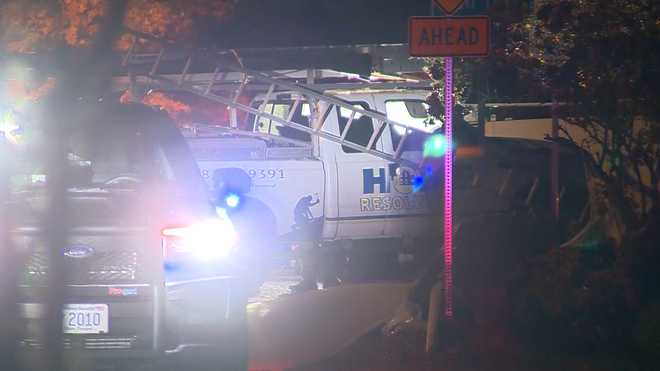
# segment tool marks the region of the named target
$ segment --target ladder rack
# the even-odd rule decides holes
[[[407,138],[414,132],[429,133],[419,128],[391,120],[383,113],[364,109],[338,97],[328,94],[314,85],[315,76],[308,74],[305,78],[310,85],[298,83],[302,76],[296,78],[295,74],[257,71],[244,67],[239,56],[232,52],[220,52],[212,53],[191,51],[183,54],[178,50],[171,53],[164,42],[159,42],[159,53],[137,54],[135,50],[140,40],[153,40],[142,35],[134,34],[133,44],[123,59],[123,67],[127,69],[130,81],[133,86],[140,85],[187,92],[227,106],[230,110],[231,128],[237,128],[237,111],[259,118],[264,118],[302,133],[334,142],[360,152],[369,154],[389,161],[417,167],[419,163],[403,158],[403,149]],[[359,116],[366,116],[373,120],[374,130],[366,145],[350,140],[346,134]],[[279,92],[290,93],[296,97],[288,117],[281,117],[265,111],[265,107],[274,100]],[[392,151],[377,150],[376,144],[384,130],[395,128],[405,128],[401,139]],[[342,133],[337,134],[325,129],[332,112],[338,108],[348,111],[349,119]],[[247,90],[265,92],[264,98],[260,107],[252,107],[239,102],[239,97]],[[302,103],[307,103],[312,111],[312,118],[307,122],[294,118],[294,112]],[[191,78],[197,74],[190,73],[194,62],[213,67],[213,72],[202,77]],[[170,69],[174,64],[177,60],[181,72],[174,74],[161,74],[161,64],[167,62]],[[226,57],[233,56],[233,61]]]

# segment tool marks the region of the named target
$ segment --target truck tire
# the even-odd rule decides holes
[[[232,331],[221,334],[224,340],[223,345],[215,347],[203,348],[191,350],[175,356],[166,356],[154,370],[181,371],[247,371],[249,354],[248,349],[248,339],[247,324],[240,329],[233,329]]]
[[[248,335],[247,312],[247,291],[234,297],[230,303],[229,314],[230,318],[226,323],[208,330],[202,341],[205,345],[186,349],[178,353],[165,355],[154,370],[181,371],[248,371]],[[195,343],[195,339],[188,342]]]
[[[344,250],[336,244],[330,243],[316,247],[308,248],[297,252],[295,258],[302,280],[300,284],[295,287],[295,291],[300,292],[317,289],[319,284],[324,288],[336,286],[341,284],[346,265],[346,256]]]

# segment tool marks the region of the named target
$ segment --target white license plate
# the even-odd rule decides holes
[[[65,304],[63,310],[63,332],[67,334],[104,334],[109,332],[109,310],[107,304]]]

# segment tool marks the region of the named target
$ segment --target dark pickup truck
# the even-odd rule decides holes
[[[96,103],[81,108],[80,118],[65,126],[68,149],[67,188],[67,211],[61,211],[68,235],[68,243],[53,254],[64,268],[63,343],[65,359],[81,359],[98,364],[109,362],[166,360],[166,364],[188,370],[204,364],[218,370],[245,370],[247,366],[247,333],[246,306],[249,283],[249,266],[230,218],[213,205],[199,171],[184,140],[172,121],[164,114],[143,106]],[[20,349],[30,363],[39,358],[28,356],[43,347],[46,316],[46,294],[50,285],[49,252],[43,226],[48,204],[48,180],[44,172],[39,132],[26,127],[22,133],[24,144],[16,156],[12,178],[12,193],[8,201],[14,226],[13,241],[21,267],[19,281]]]

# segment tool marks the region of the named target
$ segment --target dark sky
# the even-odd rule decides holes
[[[397,43],[406,42],[408,17],[415,15],[429,15],[431,0],[239,0],[234,17],[216,33],[218,46],[239,48],[332,45],[383,43]]]

